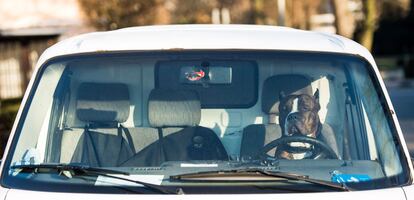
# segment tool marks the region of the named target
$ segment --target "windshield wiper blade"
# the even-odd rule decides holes
[[[212,171],[205,171],[193,173],[189,173],[170,176],[170,180],[177,180],[181,181],[184,180],[188,180],[201,179],[209,177],[214,177],[226,175],[240,175],[253,174],[265,176],[270,177],[287,179],[288,180],[301,181],[321,186],[328,187],[332,189],[338,189],[342,191],[352,191],[349,187],[344,184],[340,184],[327,181],[310,178],[309,176],[304,175],[300,175],[282,172],[276,172],[254,168],[246,169],[220,170]]]
[[[142,185],[147,188],[154,191],[159,193],[170,194],[178,194],[175,192],[169,191],[160,186],[140,181],[121,177],[114,175],[130,175],[130,173],[122,171],[115,170],[102,168],[92,167],[83,165],[61,164],[31,164],[29,165],[15,165],[10,167],[13,169],[19,169],[23,171],[33,171],[34,173],[38,173],[40,169],[54,169],[60,172],[69,171],[74,173],[70,175],[87,175],[102,176],[115,179],[126,181]]]
[[[336,188],[345,191],[351,191],[351,190],[348,186],[343,183],[340,184],[327,181],[323,180],[315,179],[308,177],[310,176],[292,174],[280,172],[276,172],[261,170],[257,170],[257,172],[261,173],[264,175],[275,177],[285,178],[291,180],[295,180],[302,181],[318,185],[325,186],[332,188]]]
[[[87,173],[92,172],[97,174],[99,175],[112,174],[131,175],[127,172],[121,171],[103,168],[92,167],[83,165],[63,164],[30,164],[26,165],[14,165],[10,167],[13,169],[20,169],[25,171],[29,171],[38,172],[39,169],[54,169],[60,171],[69,171]]]

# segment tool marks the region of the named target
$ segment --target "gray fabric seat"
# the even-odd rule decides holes
[[[312,95],[311,80],[306,76],[295,74],[286,74],[282,75],[277,75],[270,77],[264,81],[261,96],[262,106],[262,112],[268,115],[268,124],[253,124],[244,128],[241,144],[240,155],[241,157],[249,159],[256,155],[264,146],[272,141],[282,137],[282,130],[279,124],[276,123],[279,115],[279,95],[282,90],[286,95],[295,94],[307,94]],[[321,135],[321,139],[325,141],[338,155],[338,147],[334,133],[331,127],[326,123],[322,125]]]
[[[129,127],[123,129],[124,133],[122,135],[125,141],[130,145],[132,150],[134,154],[140,152],[148,146],[154,143],[158,140],[158,133],[157,129],[148,127]],[[61,153],[60,158],[60,162],[67,163],[72,161],[73,154],[79,142],[85,138],[82,137],[85,130],[84,128],[70,128],[72,129],[65,130],[62,136]],[[99,129],[90,129],[90,131],[95,132],[104,133],[108,135],[117,136],[119,130],[112,128],[101,128]],[[118,157],[118,154],[114,155],[114,151],[106,152],[106,157]],[[169,129],[164,132],[166,136],[173,132],[177,131],[173,129]],[[130,132],[129,133],[131,137],[129,140],[126,132]],[[113,146],[113,144],[106,144],[109,146]],[[80,162],[75,160],[74,158],[73,162]],[[113,139],[109,141],[114,141]]]
[[[130,159],[123,163],[122,166],[158,166],[167,161],[183,161],[206,160],[227,160],[228,156],[221,142],[215,133],[211,130],[204,127],[198,126],[201,118],[201,104],[198,95],[195,91],[187,90],[155,89],[151,91],[148,102],[148,118],[150,126],[157,130],[158,134],[158,140],[147,146],[136,154]]]
[[[129,98],[129,93],[127,85],[118,83],[81,83],[77,91],[76,108],[76,114],[78,119],[85,123],[85,128],[69,128],[62,133],[62,139],[60,162],[80,163],[91,166],[108,167],[117,166],[132,156],[134,147],[129,131],[121,127],[120,124],[126,121],[129,115],[129,109],[130,105]]]

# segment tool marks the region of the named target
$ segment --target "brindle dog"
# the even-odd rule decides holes
[[[279,121],[282,131],[283,137],[296,136],[305,136],[310,137],[317,138],[322,126],[319,117],[318,113],[320,109],[319,98],[319,90],[316,90],[313,96],[308,94],[292,95],[285,95],[283,91],[280,93],[280,97],[279,112],[280,112]],[[307,157],[311,155],[311,152],[297,153],[290,153],[287,151],[281,152],[281,157],[288,159],[302,159]],[[290,146],[291,147],[302,147],[311,148],[310,144],[298,142],[294,142],[286,146],[288,150]]]

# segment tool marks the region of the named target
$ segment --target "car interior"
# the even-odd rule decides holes
[[[337,99],[344,99],[343,85],[345,78],[340,70],[327,66],[330,63],[317,63],[320,70],[312,70],[307,63],[280,61],[278,66],[274,66],[274,61],[228,60],[166,60],[136,63],[122,62],[122,67],[96,62],[69,63],[67,69],[72,74],[68,87],[70,92],[65,98],[61,111],[64,116],[60,123],[61,131],[57,131],[50,146],[60,156],[50,156],[50,161],[66,163],[86,163],[92,166],[157,166],[167,161],[216,160],[226,160],[238,158],[249,159],[268,143],[282,136],[281,129],[278,123],[278,107],[280,90],[290,94],[312,94],[317,88],[321,94],[319,117],[323,126],[322,131],[323,139],[335,152],[340,159],[351,155],[344,155],[343,123],[345,116],[337,115],[343,108],[344,102],[337,102]],[[209,80],[191,80],[187,76],[189,72],[197,72],[201,69],[209,72]]]

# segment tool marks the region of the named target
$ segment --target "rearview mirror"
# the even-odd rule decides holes
[[[181,83],[190,84],[231,84],[232,82],[232,69],[231,67],[219,66],[210,66],[206,68],[200,67],[185,66],[180,68],[180,81]]]

